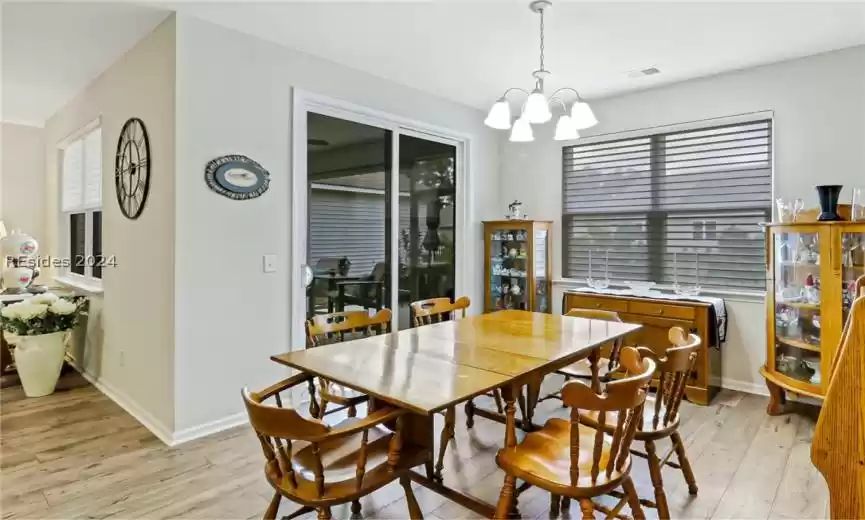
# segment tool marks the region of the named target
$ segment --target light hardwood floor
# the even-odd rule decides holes
[[[39,399],[25,399],[20,388],[3,389],[0,423],[2,430],[2,513],[5,518],[261,518],[272,492],[263,479],[260,446],[247,426],[172,448],[166,447],[123,410],[74,373],[63,377],[57,394]],[[771,417],[764,414],[768,398],[725,391],[708,408],[684,403],[682,433],[700,490],[698,497],[690,497],[680,473],[665,467],[663,475],[673,518],[824,518],[828,509],[826,484],[810,463],[809,452],[816,411],[805,408],[801,414]],[[502,484],[502,473],[497,469],[493,458],[503,439],[503,426],[478,418],[474,429],[468,432],[459,416],[456,439],[446,457],[445,482],[494,503]],[[393,483],[363,501],[364,518],[407,518],[407,510],[401,487]],[[473,518],[474,514],[418,486],[415,493],[427,519]],[[532,488],[519,498],[523,518],[547,518],[550,496]],[[641,496],[653,497],[645,461],[635,457],[633,474]],[[536,420],[567,413],[553,400],[541,404]],[[350,514],[347,508],[335,508],[334,518],[347,519]],[[283,500],[280,515],[289,514],[296,506]],[[572,504],[572,518],[580,518],[579,504]],[[645,510],[649,517],[657,517],[655,510]]]

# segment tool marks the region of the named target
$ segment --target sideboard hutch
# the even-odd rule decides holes
[[[624,343],[646,346],[662,357],[670,344],[668,337],[669,329],[677,326],[700,337],[702,341],[698,350],[698,356],[686,387],[686,396],[689,401],[706,406],[720,390],[722,359],[719,342],[712,342],[711,338],[718,335],[709,328],[715,326],[710,323],[709,314],[712,304],[696,301],[658,299],[649,297],[614,295],[569,291],[564,295],[563,312],[576,308],[601,309],[616,312],[623,322],[643,324],[642,328],[626,338]]]

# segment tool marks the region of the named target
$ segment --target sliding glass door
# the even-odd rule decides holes
[[[356,116],[349,112],[310,109],[295,114],[304,118],[301,125],[295,124],[295,147],[302,147],[303,161],[295,163],[293,202],[295,206],[292,242],[292,262],[299,272],[292,274],[293,300],[292,349],[302,348],[304,322],[313,316],[343,311],[365,311],[371,314],[384,307],[393,310],[393,330],[411,327],[410,303],[422,299],[458,296],[456,263],[458,219],[459,142],[417,132],[386,120]]]
[[[307,121],[307,256],[306,263],[311,268],[312,280],[306,290],[306,316],[349,310],[367,309],[372,310],[390,307],[391,289],[391,146],[391,130],[310,112]]]
[[[399,287],[400,295],[398,329],[405,329],[411,326],[409,302],[439,297],[455,298],[455,227],[456,205],[456,146],[411,135],[399,135],[399,200],[400,212],[398,248],[399,254]]]

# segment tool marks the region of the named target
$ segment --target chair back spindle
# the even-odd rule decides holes
[[[456,319],[458,313],[460,318],[464,318],[470,305],[470,298],[463,296],[453,301],[446,297],[435,298],[417,301],[411,303],[412,321],[414,326],[422,326]]]
[[[624,347],[620,354],[620,365],[616,371],[625,373],[625,377],[608,382],[602,394],[597,394],[587,385],[581,381],[577,380],[567,382],[562,389],[562,399],[565,405],[571,407],[570,483],[576,487],[580,478],[579,444],[580,410],[598,413],[600,424],[604,423],[607,413],[618,413],[616,428],[612,433],[612,437],[601,428],[594,429],[592,460],[590,471],[591,481],[596,482],[602,470],[608,477],[615,471],[623,471],[636,430],[637,423],[641,422],[643,405],[648,385],[656,368],[656,363],[651,359],[641,359],[637,350],[631,347]],[[606,461],[602,457],[605,443],[611,444]]]

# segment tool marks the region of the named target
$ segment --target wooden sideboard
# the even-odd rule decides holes
[[[689,401],[706,406],[720,390],[722,360],[719,345],[710,345],[709,303],[687,301],[654,299],[643,297],[566,292],[563,303],[563,312],[576,308],[600,309],[617,312],[622,321],[641,324],[645,327],[626,338],[625,343],[649,347],[661,356],[670,345],[668,334],[670,328],[676,326],[696,334],[702,339],[694,369],[686,386],[686,396]]]

